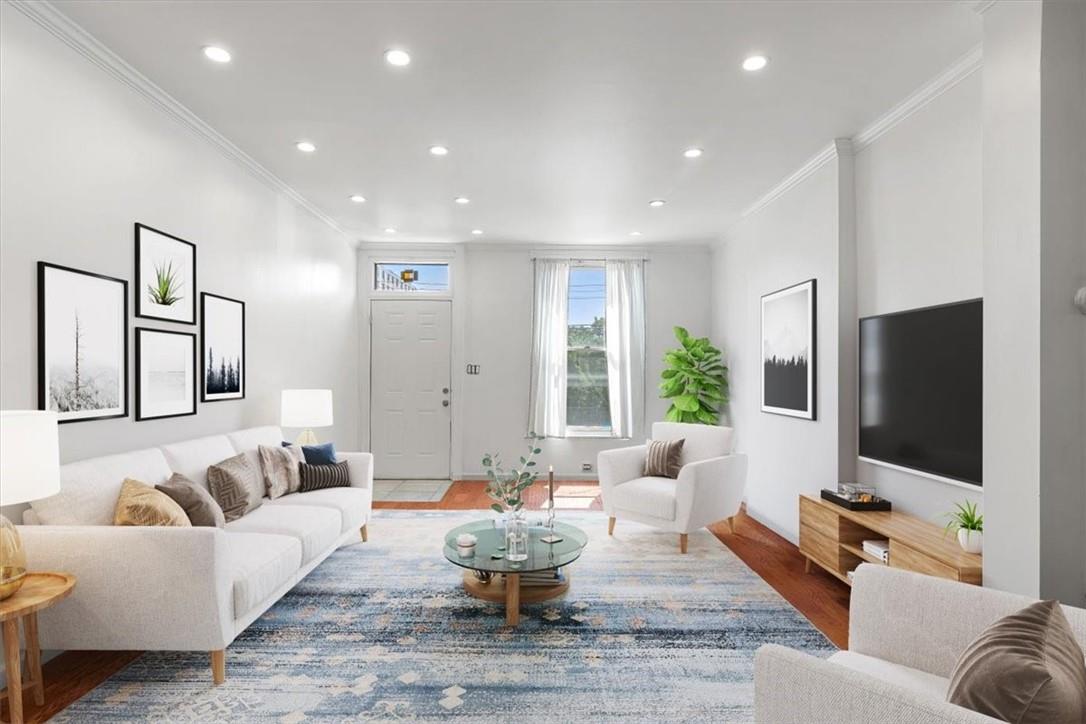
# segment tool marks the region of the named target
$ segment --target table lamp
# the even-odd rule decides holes
[[[0,506],[12,505],[51,496],[60,491],[58,421],[57,413],[50,411],[0,411]],[[4,516],[0,514],[0,600],[6,599],[19,590],[26,576],[26,556],[16,527]]]
[[[333,425],[333,408],[332,391],[328,389],[288,389],[281,392],[281,409],[280,426],[290,428],[304,428],[302,432],[295,441],[297,445],[313,445],[319,443],[311,428],[318,427],[327,427]]]

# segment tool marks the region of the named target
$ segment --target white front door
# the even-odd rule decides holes
[[[412,299],[408,300],[372,300],[371,333],[371,436],[376,476],[380,478],[412,479],[447,479],[450,474],[451,379],[450,374],[451,302]]]

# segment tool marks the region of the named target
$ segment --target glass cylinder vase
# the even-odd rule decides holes
[[[516,511],[509,516],[506,526],[506,559],[513,562],[525,561],[528,557],[528,546],[529,526],[522,512]]]

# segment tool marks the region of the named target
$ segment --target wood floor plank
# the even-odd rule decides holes
[[[731,533],[725,520],[708,529],[836,645],[841,648],[847,648],[849,587],[815,566],[809,574],[804,572],[804,559],[797,547],[743,512],[735,517],[735,532]],[[137,658],[141,652],[72,651],[63,653],[44,665],[45,706],[35,707],[30,696],[24,704],[25,722],[43,722],[58,713]],[[485,481],[455,480],[441,502],[373,502],[374,509],[421,510],[486,510],[491,502],[485,493]],[[540,481],[524,492],[527,509],[542,509],[547,498],[547,484]],[[595,481],[561,481],[556,489],[566,484],[581,502],[590,492],[586,487],[598,487]],[[597,493],[589,506],[576,509],[602,510],[602,501]]]

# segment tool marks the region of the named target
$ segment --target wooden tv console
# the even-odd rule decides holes
[[[879,558],[864,552],[861,541],[868,539],[889,539],[889,566],[978,585],[982,583],[982,556],[962,551],[954,535],[944,535],[943,528],[905,513],[888,511],[852,511],[815,496],[801,494],[799,498],[800,520],[800,551],[807,557],[806,568],[809,573],[811,561],[851,586],[847,573],[863,562],[884,564]]]

